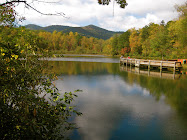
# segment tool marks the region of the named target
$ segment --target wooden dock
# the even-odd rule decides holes
[[[156,60],[152,60],[136,59],[120,58],[120,64],[122,65],[126,65],[126,66],[128,65],[137,67],[146,66],[147,66],[149,70],[152,67],[156,67],[160,68],[161,71],[164,68],[173,68],[174,71],[179,70],[181,69],[179,68],[182,68],[181,62],[173,61],[166,61]]]

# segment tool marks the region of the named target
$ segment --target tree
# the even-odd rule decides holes
[[[70,32],[69,35],[69,39],[70,43],[68,44],[71,44],[71,50],[75,50],[76,46],[77,46],[76,37],[75,37],[77,34],[76,35],[72,32]]]
[[[142,44],[149,36],[149,26],[146,25],[146,26],[142,28],[141,37],[142,41],[141,39]]]
[[[121,6],[119,7],[124,8],[129,4],[127,4],[126,0],[114,0]],[[107,5],[112,1],[110,0],[98,0],[99,5],[100,4]]]
[[[187,44],[186,46],[187,42],[187,34],[186,30],[187,24],[187,1],[185,4],[178,6],[176,6],[177,11],[181,14],[180,15],[178,22],[181,22],[179,23],[180,25],[179,33],[180,31],[179,37],[179,41],[181,44],[182,57],[183,56],[185,56],[186,59],[187,55]]]
[[[58,90],[53,84],[52,81],[57,77],[54,75],[48,74],[44,68],[46,65],[44,62],[39,60],[41,57],[45,57],[46,47],[39,47],[42,41],[35,32],[26,30],[23,28],[13,28],[11,24],[15,22],[15,20],[9,13],[3,15],[5,18],[1,19],[2,25],[11,25],[9,26],[0,26],[0,123],[0,127],[1,131],[0,135],[1,139],[43,139],[64,138],[66,131],[74,127],[73,123],[68,122],[68,118],[74,113],[80,115],[81,113],[76,111],[70,104],[73,99],[76,95],[73,93],[64,93],[64,95],[61,95]],[[2,10],[0,14],[2,15],[3,10]],[[5,7],[9,5],[5,5]]]
[[[134,28],[130,30],[131,33],[129,38],[131,53],[134,55],[140,55],[142,52],[142,48],[140,43],[140,39],[139,32]]]
[[[163,59],[166,55],[168,53],[167,50],[169,47],[168,37],[167,30],[162,24],[160,27],[159,25],[159,29],[152,40],[151,41],[151,47],[154,48],[155,52],[154,50],[155,56],[160,57]]]
[[[8,5],[4,5],[0,6],[0,14],[1,12],[0,21],[0,25],[8,26],[12,26],[15,21],[16,15],[16,14],[13,8],[13,4],[6,4]]]
[[[64,13],[63,12],[49,13],[45,13],[40,11],[40,9],[37,9],[32,6],[31,3],[28,3],[27,0],[6,0],[6,2],[0,3],[0,6],[4,7],[5,6],[10,5],[14,5],[16,3],[24,3],[25,5],[25,7],[29,8],[43,15],[53,15],[66,17]],[[126,0],[114,0],[118,3],[116,4],[119,4],[121,8],[125,8],[128,4],[127,4]],[[110,0],[98,0],[98,3],[103,5],[107,5],[112,1]],[[51,3],[49,4],[54,3],[59,3],[57,2],[49,2],[34,0],[32,0],[32,4],[34,5],[34,1],[35,2],[39,3],[38,2],[42,3],[40,2],[45,3]]]
[[[16,2],[18,4],[22,3],[25,4],[25,7],[29,8],[39,13],[40,14],[44,15],[48,15],[53,16],[53,15],[57,16],[61,16],[65,17],[65,14],[63,12],[49,13],[44,13],[42,12],[38,9],[34,8],[31,4],[31,3],[28,3],[27,0],[6,0],[6,2],[0,3],[0,6],[5,7],[9,6],[7,5],[15,6]],[[34,0],[32,0],[32,3],[34,6],[34,2],[50,3],[57,3],[55,2],[49,2]]]
[[[143,49],[144,55],[150,54],[148,55],[151,56],[151,57],[156,55],[157,49],[153,44],[155,44],[151,41],[154,40],[156,37],[156,35],[159,29],[159,25],[154,23],[150,23],[147,29],[145,29],[149,31],[147,31],[149,36],[148,37],[144,42],[143,45]]]
[[[112,42],[113,38],[111,37],[110,39],[106,40],[104,45],[103,52],[105,54],[111,55],[112,53]]]
[[[115,34],[112,39],[112,55],[115,56],[113,55],[118,55],[119,51],[118,53],[118,36],[119,35]]]
[[[127,31],[126,32],[121,35],[120,35],[118,43],[119,47],[119,49],[121,52],[121,54],[125,55],[126,54],[127,56],[130,51],[129,40],[130,33],[131,32]]]

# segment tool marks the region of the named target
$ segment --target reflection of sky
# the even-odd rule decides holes
[[[49,58],[46,60],[51,61],[71,61],[86,62],[96,62],[111,63],[119,63],[119,58],[115,58],[101,57],[93,57],[95,58],[91,57],[58,57],[56,58]]]
[[[56,85],[62,92],[67,91],[72,91],[78,89],[84,90],[82,93],[78,94],[78,98],[76,98],[76,104],[79,109],[84,115],[76,118],[75,121],[79,128],[76,132],[80,134],[80,138],[75,132],[71,139],[96,140],[121,139],[125,137],[128,139],[164,139],[164,137],[169,135],[180,136],[180,133],[182,133],[177,125],[178,122],[174,119],[169,118],[175,114],[170,107],[166,105],[163,98],[159,101],[157,101],[152,97],[147,89],[143,88],[136,84],[129,85],[118,76],[111,75],[99,76],[91,76],[75,75],[73,76],[64,76],[62,81],[61,77],[56,81]],[[168,128],[172,127],[177,133],[170,134],[170,131],[166,131],[166,123]],[[168,122],[172,120],[172,121],[177,124],[173,126]]]

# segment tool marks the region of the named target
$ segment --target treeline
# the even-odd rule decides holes
[[[187,56],[186,39],[186,32],[185,28],[186,24],[183,19],[180,19],[176,21],[171,21],[166,24],[162,20],[161,24],[157,24],[151,23],[142,28],[138,30],[134,28],[127,31],[125,33],[118,37],[116,36],[112,38],[110,42],[111,46],[108,48],[112,48],[112,52],[110,52],[114,55],[117,54],[121,54],[126,56],[141,57],[146,57],[163,58],[161,59],[170,58],[186,58]]]
[[[53,52],[54,53],[68,53],[89,54],[95,54],[102,53],[103,48],[104,40],[91,37],[90,38],[83,36],[82,36],[76,32],[77,33],[69,32],[71,33],[66,33],[54,31],[53,33],[41,31],[40,32],[39,30],[38,35],[41,39],[43,39],[45,45],[47,45],[48,50]]]

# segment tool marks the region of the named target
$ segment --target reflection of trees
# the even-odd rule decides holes
[[[69,75],[86,74],[93,74],[91,75],[98,74],[112,74],[117,73],[119,72],[118,65],[119,64],[109,63],[98,63],[94,62],[90,63],[86,62],[73,62],[57,61],[50,61],[48,64],[50,68],[52,65],[52,72],[55,72],[57,74],[62,74],[62,73],[66,75],[66,74]]]
[[[178,80],[163,79],[159,78],[144,76],[126,72],[120,72],[119,69],[119,64],[105,63],[99,63],[91,62],[93,63],[83,62],[69,62],[51,61],[50,63],[49,61],[49,66],[53,66],[52,71],[58,74],[73,75],[82,74],[93,75],[114,74],[119,74],[121,77],[127,84],[132,85],[135,83],[139,85],[143,88],[145,88],[150,91],[150,94],[157,100],[159,100],[163,95],[165,98],[165,102],[172,106],[178,112],[179,116],[183,117],[185,119],[184,117],[187,116],[187,107],[186,109],[187,103],[187,96],[184,91],[187,91],[186,83],[187,85],[187,79],[185,75],[181,76],[182,77]]]
[[[126,82],[131,85],[135,83],[139,84],[141,87],[145,88],[150,91],[151,95],[153,95],[157,101],[158,100],[159,100],[163,94],[167,98],[164,100],[178,111],[178,112],[184,114],[182,115],[187,115],[187,109],[185,108],[187,104],[187,96],[184,91],[187,91],[186,83],[187,85],[187,79],[184,75],[178,80],[162,79],[153,77],[149,77],[135,74],[126,72],[119,72],[119,68],[118,64],[110,63],[99,63],[91,62],[93,63],[83,62],[73,62],[53,61],[48,62],[49,66],[52,66],[52,71],[58,74],[72,75],[83,74],[91,74],[93,75],[98,74],[96,75],[103,74],[119,74],[125,81]]]
[[[132,85],[133,83],[137,83],[138,84],[142,87],[145,88],[150,91],[150,94],[155,97],[156,100],[159,100],[164,94],[165,100],[165,102],[169,104],[174,108],[175,108],[181,118],[186,119],[185,117],[187,116],[187,107],[186,109],[187,103],[187,95],[186,93],[187,89],[186,85],[187,83],[187,79],[185,75],[184,75],[179,79],[181,80],[174,80],[157,78],[153,77],[149,77],[135,74],[126,72],[121,72],[120,74],[126,82]]]

